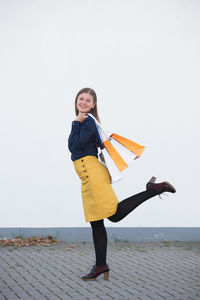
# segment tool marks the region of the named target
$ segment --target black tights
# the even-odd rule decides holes
[[[148,199],[153,197],[157,195],[156,191],[152,189],[150,189],[132,196],[120,202],[119,202],[116,213],[110,217],[108,217],[109,220],[113,222],[118,222],[128,215],[131,212],[138,206],[142,203]],[[92,229],[93,238],[95,250],[96,258],[96,265],[98,266],[102,266],[106,264],[107,239],[107,235],[105,226],[104,225],[104,220],[100,220],[96,221],[90,222]]]

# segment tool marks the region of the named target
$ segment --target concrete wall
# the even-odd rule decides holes
[[[200,34],[199,1],[189,0],[148,1],[110,0],[97,1],[89,0],[42,0],[30,1],[22,0],[14,1],[0,0],[0,80],[1,84],[0,95],[1,106],[0,113],[0,138],[1,142],[0,169],[1,186],[0,191],[1,207],[0,228],[88,227],[84,219],[80,190],[80,181],[74,171],[67,145],[67,141],[74,115],[74,98],[79,89],[90,85],[97,92],[100,117],[104,127],[146,146],[143,156],[127,170],[124,180],[112,186],[120,201],[145,189],[146,182],[154,175],[158,181],[168,180],[174,184],[178,192],[162,201],[157,197],[146,202],[121,222],[114,225],[106,220],[106,226],[123,227],[200,227],[199,174],[199,130]]]

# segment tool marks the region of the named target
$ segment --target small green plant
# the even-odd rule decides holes
[[[26,239],[20,234],[15,237],[18,238],[19,238],[23,240]]]
[[[10,264],[9,268],[14,269],[15,269],[15,266],[11,266]]]
[[[120,242],[120,240],[116,235],[114,238],[114,242],[116,243]]]
[[[190,250],[194,248],[191,246],[184,248],[184,250]]]
[[[35,236],[33,236],[32,239],[33,241],[37,241],[37,237]]]
[[[169,247],[170,245],[169,241],[165,241],[164,243],[163,241],[163,245],[166,247]]]
[[[59,230],[60,229],[56,230],[56,234],[55,237],[52,237],[56,240],[58,240],[59,236]]]
[[[148,252],[144,249],[140,247],[136,247],[136,251],[141,252],[146,252],[146,253]]]
[[[116,235],[112,235],[111,240],[115,243],[119,243],[120,241],[120,240]]]
[[[19,228],[17,237],[22,238],[23,238],[22,231],[22,230],[23,229]]]

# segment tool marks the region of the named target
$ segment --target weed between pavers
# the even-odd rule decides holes
[[[170,246],[170,243],[168,241],[164,241],[166,242],[163,242],[163,246],[168,247]]]
[[[147,253],[148,251],[142,248],[136,247],[135,250],[139,252],[143,252]]]

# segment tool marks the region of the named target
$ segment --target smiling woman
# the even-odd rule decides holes
[[[95,116],[96,119],[99,120],[97,109],[97,100],[96,93],[91,88],[86,88],[79,91],[75,99],[75,106],[76,118],[72,123],[72,127],[68,142],[68,146],[71,153],[71,158],[73,162],[75,170],[81,180],[81,189],[82,199],[85,217],[86,222],[90,222],[92,229],[94,245],[96,257],[96,263],[89,274],[81,278],[84,280],[93,280],[102,273],[104,274],[104,279],[108,279],[109,271],[109,267],[106,262],[107,240],[107,236],[106,229],[104,225],[104,219],[107,218],[112,222],[117,222],[123,219],[138,206],[148,199],[149,199],[164,192],[176,192],[175,188],[167,182],[163,182],[159,184],[154,183],[155,181],[155,176],[146,184],[146,190],[119,202],[112,187],[110,174],[107,169],[98,159],[97,151],[98,145],[98,136],[95,122],[92,117],[87,117],[89,113]]]

